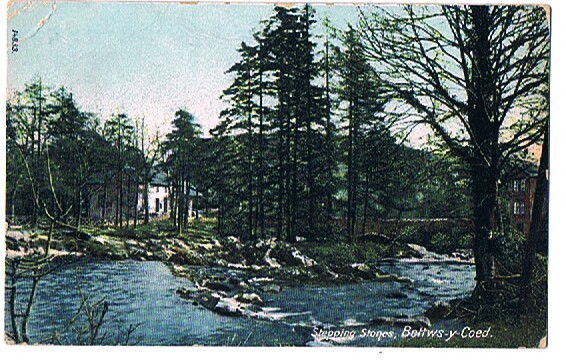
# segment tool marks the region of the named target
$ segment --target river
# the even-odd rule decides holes
[[[365,282],[335,286],[302,286],[287,288],[276,294],[261,294],[267,310],[278,315],[275,321],[222,316],[184,300],[175,293],[177,288],[194,286],[190,281],[173,276],[167,266],[161,262],[141,261],[89,261],[82,259],[50,274],[41,280],[28,327],[31,342],[48,342],[47,338],[55,332],[61,332],[77,310],[81,294],[90,294],[90,302],[104,299],[109,307],[100,331],[104,336],[101,344],[124,343],[125,330],[131,325],[139,325],[130,338],[129,344],[148,345],[276,346],[281,345],[302,346],[313,343],[314,328],[342,331],[356,331],[359,336],[363,329],[384,331],[393,329],[370,325],[370,320],[382,316],[413,316],[421,314],[436,301],[445,301],[469,295],[474,285],[473,265],[465,264],[418,263],[395,261],[380,265],[384,271],[412,278],[412,283],[384,282]],[[381,346],[386,340],[356,336],[342,341],[333,341],[334,345],[365,346]],[[81,342],[76,331],[70,328],[59,336],[63,344],[76,344]],[[20,301],[29,287],[29,283],[19,284]],[[6,330],[10,329],[8,315],[5,315]]]

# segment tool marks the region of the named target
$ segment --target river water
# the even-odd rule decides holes
[[[129,344],[150,345],[279,346],[313,344],[313,328],[356,331],[359,335],[362,329],[391,330],[370,325],[370,320],[382,316],[413,316],[421,314],[436,301],[445,301],[469,295],[474,285],[472,264],[455,264],[392,262],[381,265],[382,270],[411,278],[412,283],[382,282],[366,282],[336,286],[302,286],[284,289],[278,294],[260,294],[270,312],[280,315],[276,321],[271,321],[221,316],[180,298],[175,292],[177,288],[194,286],[187,280],[173,276],[165,264],[159,262],[121,261],[88,261],[83,259],[78,262],[62,267],[41,280],[28,327],[31,342],[50,342],[46,339],[55,332],[60,333],[60,342],[66,344],[80,344],[81,340],[72,328],[62,331],[76,312],[80,302],[81,294],[90,294],[90,302],[104,299],[109,307],[101,328],[102,344],[124,344],[126,329],[131,325],[139,325],[130,337]],[[333,344],[355,346],[381,346],[382,339],[355,337]],[[20,302],[31,284],[21,283],[18,291]],[[5,328],[10,331],[9,318],[5,310]],[[77,326],[86,324],[84,319],[78,319]]]

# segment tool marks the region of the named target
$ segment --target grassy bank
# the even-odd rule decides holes
[[[351,242],[341,241],[335,242],[303,242],[294,245],[306,255],[322,263],[330,265],[344,266],[355,263],[373,263],[381,259],[397,257],[410,257],[415,253],[409,248],[401,244],[394,242],[386,244],[368,241]]]

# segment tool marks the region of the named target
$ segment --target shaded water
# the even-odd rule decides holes
[[[132,335],[130,343],[142,345],[212,345],[247,346],[304,345],[312,339],[313,326],[329,329],[358,329],[362,325],[372,328],[368,323],[372,318],[382,316],[417,315],[422,313],[436,301],[444,301],[468,295],[473,288],[473,266],[461,264],[416,264],[395,262],[381,266],[383,270],[412,278],[413,283],[371,282],[326,287],[302,286],[285,289],[277,294],[261,294],[266,306],[281,314],[281,321],[267,321],[221,316],[203,308],[194,306],[176,295],[175,290],[180,287],[192,287],[188,280],[174,277],[166,266],[159,262],[115,261],[101,261],[91,262],[81,260],[76,263],[65,266],[41,280],[28,329],[31,342],[45,341],[51,334],[62,330],[76,311],[80,302],[80,291],[84,294],[90,294],[92,302],[105,298],[108,304],[108,312],[101,330],[107,335],[102,344],[122,343],[128,325],[140,324]],[[70,329],[61,336],[62,343],[75,344],[79,342],[75,331]],[[29,283],[19,285],[20,301],[29,287]],[[355,341],[349,345],[381,345],[374,342]],[[8,315],[5,315],[6,330],[10,330]]]

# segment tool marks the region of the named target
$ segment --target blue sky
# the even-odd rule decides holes
[[[221,93],[231,82],[230,76],[223,73],[238,59],[237,48],[242,41],[250,41],[261,20],[269,17],[272,12],[272,5],[182,5],[174,3],[90,3],[86,2],[64,3],[34,3],[16,2],[8,10],[7,30],[17,29],[21,40],[18,53],[8,52],[8,95],[15,89],[20,90],[35,78],[41,77],[44,83],[53,86],[66,86],[73,94],[82,109],[100,113],[104,119],[114,112],[123,111],[133,117],[144,117],[152,131],[168,132],[168,125],[176,109],[183,107],[194,114],[206,132],[216,124],[223,104],[219,97]],[[327,16],[338,25],[345,25],[348,21],[356,22],[357,9],[352,6],[320,6],[316,8],[318,20]]]

